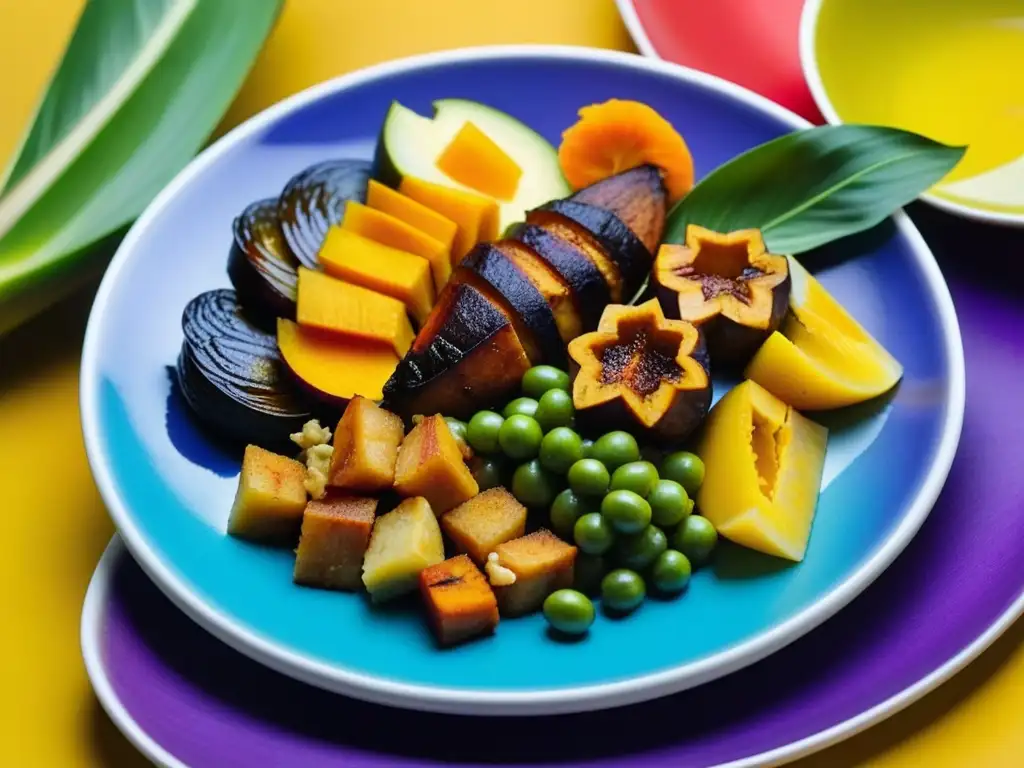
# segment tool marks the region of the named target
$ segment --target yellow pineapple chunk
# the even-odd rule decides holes
[[[465,463],[458,445],[442,415],[434,415],[422,419],[404,439],[399,449],[395,475],[394,489],[402,496],[422,496],[426,498],[436,515],[440,515],[476,495],[479,491],[479,487]]]
[[[421,571],[444,560],[444,548],[439,524],[427,500],[421,497],[405,499],[394,510],[376,519],[362,568],[362,581],[375,602],[381,602],[414,590]]]
[[[404,435],[404,426],[400,417],[380,407],[372,401],[362,396],[356,396],[348,404],[335,430],[334,447],[328,478],[329,485],[356,492],[371,493],[385,490],[391,487],[394,481],[398,450]]]
[[[489,554],[501,543],[523,536],[528,512],[504,487],[495,487],[479,494],[443,515],[441,522],[442,528],[455,545],[458,551],[466,553],[480,566],[484,565]]]
[[[564,542],[549,531],[543,528],[533,533],[498,545],[495,550],[500,565],[515,573],[515,583],[495,588],[501,614],[507,616],[518,616],[538,610],[547,596],[558,589],[572,587],[574,567],[577,548]]]
[[[378,499],[332,494],[322,500],[312,500],[305,506],[293,577],[296,584],[332,589],[355,590],[361,588],[361,572],[364,555],[367,549],[375,517]]]
[[[496,598],[487,580],[470,558],[463,554],[422,570],[419,577],[420,590],[426,605],[431,626],[439,643],[443,646],[450,646],[476,636],[493,632],[499,621],[499,616]]]
[[[298,532],[307,500],[307,495],[304,484],[306,469],[303,464],[293,459],[273,453],[255,445],[248,445],[245,450],[239,481],[227,528],[229,535],[266,543],[292,543]]]

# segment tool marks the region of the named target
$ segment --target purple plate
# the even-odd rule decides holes
[[[494,764],[669,765],[673,766],[750,765],[791,760],[845,738],[903,708],[968,664],[1024,611],[1024,437],[1024,399],[1018,394],[1024,366],[1020,329],[1024,326],[1024,295],[1018,282],[1005,279],[1024,244],[1022,233],[988,229],[921,208],[911,212],[945,271],[959,315],[967,361],[967,405],[960,449],[942,496],[916,538],[877,582],[832,620],[766,660],[720,680],[668,698],[613,711],[520,720],[472,719],[389,709],[337,696],[274,673],[223,645],[176,610],[116,542],[105,555],[90,586],[83,615],[82,638],[87,668],[103,706],[135,745],[158,764],[180,766],[400,766]],[[509,739],[510,727],[525,737]]]

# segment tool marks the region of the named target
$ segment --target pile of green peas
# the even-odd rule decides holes
[[[481,490],[505,484],[525,507],[548,510],[551,530],[578,547],[574,589],[561,589],[548,596],[542,609],[551,627],[568,635],[585,633],[596,616],[589,595],[600,595],[603,607],[612,613],[628,613],[641,605],[650,589],[666,596],[684,591],[693,569],[707,563],[717,543],[717,533],[708,519],[694,514],[692,497],[703,482],[704,465],[697,455],[682,450],[663,457],[658,465],[643,458],[635,436],[623,431],[611,431],[592,440],[583,439],[574,429],[575,416],[568,373],[552,366],[541,365],[530,368],[522,378],[522,395],[506,405],[502,413],[488,410],[475,413],[468,423],[448,420],[456,437],[466,440],[476,454],[471,467]]]

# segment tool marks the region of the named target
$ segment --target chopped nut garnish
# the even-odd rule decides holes
[[[325,444],[315,444],[305,450],[306,475],[304,483],[308,493],[315,499],[322,499],[326,492],[327,477],[333,451],[333,446]]]
[[[314,446],[323,445],[330,443],[332,436],[330,428],[326,427],[322,427],[317,419],[311,419],[304,424],[302,431],[290,434],[290,439],[304,451],[308,450]]]
[[[500,564],[497,552],[492,552],[488,555],[485,567],[489,582],[493,586],[510,586],[516,582],[516,576],[514,572]]]
[[[327,480],[326,475],[317,468],[307,468],[306,475],[304,479],[304,487],[311,498],[318,500],[323,499],[326,494]]]

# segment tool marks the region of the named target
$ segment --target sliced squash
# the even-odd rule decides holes
[[[324,273],[300,267],[298,275],[297,321],[302,326],[373,343],[381,343],[393,348],[398,355],[404,355],[411,345],[414,335],[405,307],[401,301],[354,284],[338,280]]]
[[[513,240],[503,240],[495,244],[504,253],[534,285],[545,299],[550,308],[562,342],[567,343],[582,332],[582,320],[569,285],[542,259],[528,247]]]
[[[607,283],[611,301],[617,303],[623,300],[623,280],[621,272],[615,262],[607,253],[602,245],[584,228],[566,217],[552,211],[535,210],[528,213],[527,222],[537,226],[564,240],[577,248],[594,263]]]
[[[452,280],[444,291],[429,319],[420,330],[411,348],[386,385],[385,393],[389,406],[407,418],[417,414],[440,413],[467,420],[477,410],[505,402],[518,388],[523,374],[531,365],[508,312],[498,303],[470,284]]]
[[[514,198],[523,172],[519,165],[497,144],[473,123],[466,121],[435,162],[438,168],[456,181],[481,193],[507,202]]]
[[[312,331],[284,318],[278,318],[277,339],[282,359],[301,385],[313,395],[334,405],[340,405],[357,394],[378,401],[382,396],[383,387],[399,362],[399,358],[392,348],[386,346],[330,337]]]
[[[565,348],[560,336],[552,313],[544,297],[528,278],[500,248],[498,243],[480,243],[465,258],[457,271],[459,281],[469,282],[511,314],[515,327],[533,364],[548,363],[554,365],[565,365]]]
[[[439,291],[446,284],[451,273],[450,249],[441,241],[394,216],[366,206],[356,201],[350,201],[346,206],[341,228],[388,246],[425,258],[430,264],[435,290]]]
[[[403,302],[410,314],[421,324],[429,314],[435,296],[430,264],[423,258],[383,244],[340,227],[331,227],[319,254],[320,261],[328,274],[398,299]]]
[[[452,263],[457,264],[477,242],[492,240],[498,236],[499,226],[499,209],[496,200],[485,196],[412,177],[406,176],[401,181],[398,191],[457,223],[458,231],[451,250]]]
[[[431,237],[443,243],[450,254],[459,227],[454,221],[409,197],[375,180],[370,180],[367,187],[366,203],[369,207],[397,218],[422,231]]]

